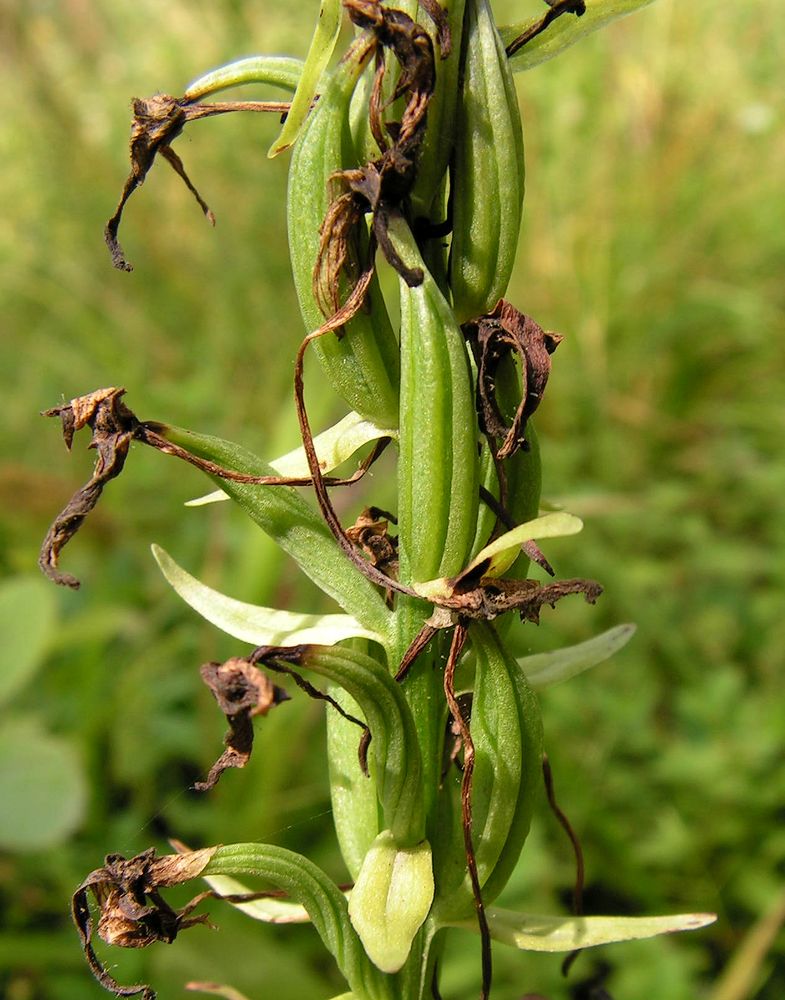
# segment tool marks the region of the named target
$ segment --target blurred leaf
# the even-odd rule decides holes
[[[623,624],[611,629],[587,641],[561,649],[519,658],[518,663],[525,673],[529,682],[534,688],[539,689],[567,680],[592,667],[605,661],[627,644],[636,630],[636,626],[632,624]]]
[[[55,629],[57,610],[57,595],[52,585],[42,578],[20,576],[4,581],[0,588],[0,633],[2,640],[0,647],[0,705],[8,701],[32,676],[41,664]]]
[[[543,952],[563,952],[617,942],[654,937],[658,935],[699,929],[716,921],[716,914],[695,913],[648,917],[561,917],[530,915],[507,910],[492,909],[487,911],[488,924],[493,939],[524,950]],[[476,930],[477,926],[475,919],[455,925]]]
[[[364,628],[352,616],[341,614],[318,615],[304,614],[252,605],[228,597],[206,586],[186,572],[160,546],[152,545],[152,552],[164,576],[180,597],[204,618],[231,636],[255,645],[295,645],[313,643],[331,645],[344,639],[359,637],[382,642],[382,638],[377,634]]]
[[[249,1000],[246,996],[239,991],[232,987],[224,984],[205,982],[190,982],[185,985],[186,989],[193,992],[200,992],[222,997],[226,1000]]]
[[[74,831],[82,819],[87,799],[86,785],[81,765],[70,743],[62,738],[48,734],[34,721],[6,721],[0,728],[0,801],[3,805],[0,811],[0,847],[18,851],[37,850],[58,844]]]

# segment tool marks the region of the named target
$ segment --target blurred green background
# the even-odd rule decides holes
[[[518,79],[527,147],[527,208],[512,301],[565,336],[538,424],[545,466],[545,496],[586,518],[584,534],[547,547],[560,574],[596,576],[607,589],[596,609],[568,601],[516,635],[521,651],[553,648],[626,620],[639,624],[633,643],[614,660],[541,697],[559,797],[584,842],[590,912],[651,913],[713,909],[720,920],[697,934],[605,948],[582,956],[565,982],[554,958],[496,949],[496,997],[601,998],[599,983],[617,1000],[778,998],[785,995],[785,697],[785,129],[785,8],[771,0],[658,2]],[[239,115],[194,126],[175,147],[219,219],[213,232],[171,169],[158,165],[129,205],[121,238],[136,272],[113,272],[101,238],[127,172],[128,99],[160,91],[176,93],[205,69],[254,51],[304,54],[317,7],[234,0],[1,0],[0,214],[2,435],[0,755],[0,993],[12,1000],[66,1000],[104,996],[84,964],[66,909],[74,886],[111,851],[132,854],[173,834],[194,845],[261,838],[307,852],[341,880],[344,876],[331,831],[320,708],[299,697],[258,725],[254,759],[205,798],[188,790],[219,752],[224,726],[196,668],[239,649],[182,606],[155,569],[148,547],[155,540],[204,581],[244,600],[311,610],[320,599],[265,539],[228,505],[186,511],[181,504],[207,488],[196,472],[138,448],[63,562],[84,581],[79,593],[60,591],[36,577],[37,548],[51,518],[92,468],[81,435],[70,458],[40,410],[103,385],[124,385],[136,413],[236,439],[269,458],[293,446],[292,355],[302,333],[284,250],[285,158],[265,159],[277,122]],[[163,999],[182,997],[186,980],[229,981],[252,999],[328,998],[342,987],[311,929],[265,927],[213,907],[221,933],[196,928],[168,947],[107,956],[121,982],[154,981]],[[570,851],[544,807],[504,902],[533,912],[565,912],[571,886]],[[458,937],[444,981],[446,999],[478,995],[477,939]],[[341,414],[339,402],[310,393],[315,423]],[[500,22],[517,20],[538,7],[533,1],[497,6]]]

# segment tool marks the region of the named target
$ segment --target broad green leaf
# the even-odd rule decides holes
[[[87,787],[81,765],[72,745],[64,739],[49,734],[34,721],[12,721],[8,719],[0,727],[0,848],[17,851],[34,851],[52,847],[60,843],[78,827],[84,815],[87,802]]]
[[[231,902],[230,905],[252,918],[265,923],[308,923],[310,918],[305,908],[300,904],[277,898],[266,898],[240,902]],[[229,876],[209,876],[204,879],[215,892],[222,896],[231,895],[249,894],[254,891],[241,882]]]
[[[349,898],[349,916],[363,943],[366,953],[380,970],[389,974],[397,972],[406,962],[415,936],[422,925],[430,909],[434,893],[434,885],[431,848],[427,841],[406,849],[399,848],[391,832],[383,831],[376,839],[365,857],[359,876]]]
[[[204,74],[189,84],[183,98],[188,101],[195,101],[229,88],[251,84],[267,84],[295,92],[303,70],[303,61],[292,57],[270,56],[254,56],[237,60]]]
[[[615,627],[587,641],[565,648],[518,658],[518,665],[523,669],[530,684],[537,690],[569,679],[594,666],[605,661],[629,642],[636,630],[635,624],[624,624]]]
[[[502,909],[487,909],[486,913],[491,936],[497,941],[525,950],[544,952],[564,952],[623,941],[643,939],[665,934],[698,929],[713,923],[717,914],[698,913],[645,917],[609,916],[579,917],[563,917],[530,915]],[[476,920],[468,920],[454,925],[476,930]]]
[[[316,26],[298,85],[292,100],[291,107],[279,136],[270,149],[267,155],[271,158],[286,150],[294,143],[309,112],[321,77],[329,62],[336,44],[341,25],[342,7],[340,0],[322,0]]]
[[[21,576],[8,579],[0,585],[0,680],[0,705],[8,701],[31,678],[42,662],[55,630],[57,610],[57,595],[52,585],[41,577]]]
[[[351,457],[359,448],[372,441],[385,437],[397,437],[397,430],[381,428],[352,411],[335,425],[315,437],[314,445],[323,473],[329,473]],[[304,449],[299,447],[270,462],[271,468],[279,475],[287,477],[309,477],[310,473]],[[230,499],[223,490],[219,490],[188,502],[185,506],[197,506]]]
[[[459,575],[458,579],[469,574],[483,563],[487,563],[482,576],[487,577],[495,577],[506,571],[520,552],[522,544],[530,540],[566,536],[578,533],[583,527],[580,519],[572,515],[562,512],[547,514],[525,523],[502,535],[480,551],[464,570]],[[417,593],[425,599],[438,601],[439,597],[452,595],[454,581],[441,578],[413,585]]]
[[[361,637],[382,642],[381,635],[364,628],[351,616],[342,614],[324,615],[303,614],[253,605],[230,598],[200,582],[181,567],[160,546],[152,545],[152,552],[165,578],[184,601],[205,619],[231,636],[254,645],[283,645],[290,646],[311,643],[330,645],[351,637]]]
[[[654,0],[586,0],[586,11],[580,18],[567,13],[558,18],[541,33],[510,57],[510,65],[514,72],[527,70],[557,55],[586,36],[615,20],[649,5]],[[520,24],[500,27],[499,32],[506,46],[542,19],[538,16]]]

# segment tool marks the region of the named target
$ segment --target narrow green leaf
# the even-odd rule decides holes
[[[586,0],[586,12],[580,17],[566,14],[558,18],[541,34],[535,37],[509,59],[514,73],[527,70],[555,56],[593,32],[626,15],[648,6],[654,0]],[[500,27],[499,32],[506,47],[540,20],[539,16],[519,24]]]
[[[50,583],[41,577],[21,576],[7,579],[0,586],[0,635],[2,639],[0,646],[0,705],[6,702],[30,680],[43,661],[55,630],[57,610],[57,595]]]
[[[517,662],[524,671],[529,682],[534,689],[541,689],[565,681],[596,665],[605,661],[629,642],[636,630],[635,624],[622,624],[586,641],[566,648],[519,658]]]
[[[542,516],[523,524],[500,536],[478,553],[467,568],[467,572],[488,560],[488,566],[483,575],[491,577],[498,576],[508,568],[510,555],[514,558],[518,556],[522,544],[530,540],[573,535],[581,531],[583,526],[582,521],[573,515],[565,513],[553,513]]]
[[[390,613],[378,591],[350,563],[318,514],[292,487],[254,486],[211,477],[272,538],[295,560],[306,575],[366,628],[379,635],[386,635],[390,624]],[[157,433],[193,454],[237,471],[254,475],[276,475],[269,465],[247,450],[231,442],[167,425],[156,425]]]
[[[271,897],[243,902],[230,902],[232,906],[252,918],[261,922],[282,924],[310,922],[310,917],[306,909],[301,904],[278,898]],[[222,875],[206,876],[204,881],[217,893],[223,896],[249,894],[254,891],[243,883],[229,876]]]
[[[518,555],[524,542],[544,538],[568,536],[578,533],[583,527],[582,521],[573,515],[559,512],[544,515],[519,526],[500,536],[479,552],[458,577],[462,577],[481,565],[487,563],[482,576],[487,577],[497,577],[507,570]],[[413,589],[425,599],[438,602],[438,598],[452,595],[454,581],[446,578],[440,578],[422,583],[413,583]]]
[[[376,839],[367,854],[349,900],[349,916],[364,945],[366,953],[381,971],[392,974],[398,971],[407,960],[414,939],[429,912],[434,893],[434,885],[431,848],[426,840],[410,848],[399,848],[391,831],[383,831]]]
[[[152,552],[165,578],[184,601],[205,619],[231,636],[254,645],[283,645],[290,646],[309,643],[333,644],[348,638],[361,637],[382,643],[383,636],[364,628],[349,615],[318,615],[298,613],[252,605],[228,597],[202,583],[185,571],[159,546],[151,545]]]
[[[186,89],[184,99],[188,101],[195,101],[229,88],[251,84],[269,84],[292,92],[296,90],[304,65],[303,61],[295,58],[275,56],[254,56],[234,61],[209,72],[194,80]]]
[[[520,949],[541,952],[565,952],[629,940],[643,939],[665,934],[699,929],[716,921],[716,914],[698,913],[646,917],[608,916],[582,917],[562,917],[531,915],[500,909],[487,909],[486,914],[493,939]],[[477,930],[476,919],[470,919],[453,925],[472,930]]]
[[[321,77],[329,62],[336,44],[341,25],[342,7],[340,0],[322,0],[317,22],[309,49],[287,118],[278,137],[269,150],[268,156],[272,158],[290,147],[294,142],[310,109]]]
[[[371,442],[384,437],[397,437],[397,429],[382,428],[353,411],[337,423],[314,438],[314,445],[323,473],[329,473],[351,457],[358,449]],[[310,472],[303,448],[299,447],[270,462],[270,466],[279,475],[287,477],[309,477]],[[199,506],[210,503],[230,499],[222,489],[188,502],[185,506]]]

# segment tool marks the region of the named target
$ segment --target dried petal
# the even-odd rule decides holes
[[[266,714],[270,709],[288,698],[286,692],[275,686],[263,672],[246,660],[239,658],[233,658],[222,664],[211,662],[203,665],[200,672],[203,680],[211,690],[228,722],[230,729],[224,740],[226,748],[210,770],[206,780],[195,784],[195,790],[204,791],[214,788],[224,770],[230,768],[244,768],[250,758],[253,744],[253,716]]]
[[[89,424],[94,434],[90,446],[97,450],[97,458],[91,478],[72,498],[51,525],[43,542],[39,557],[39,566],[46,575],[56,583],[76,589],[80,584],[76,578],[57,569],[60,551],[76,533],[97,503],[107,482],[119,475],[124,466],[130,445],[139,426],[138,420],[121,400],[125,390],[121,388],[107,388],[79,397],[64,405],[45,411],[44,416],[60,416],[63,426],[63,434],[66,445],[70,449],[75,431]]]

